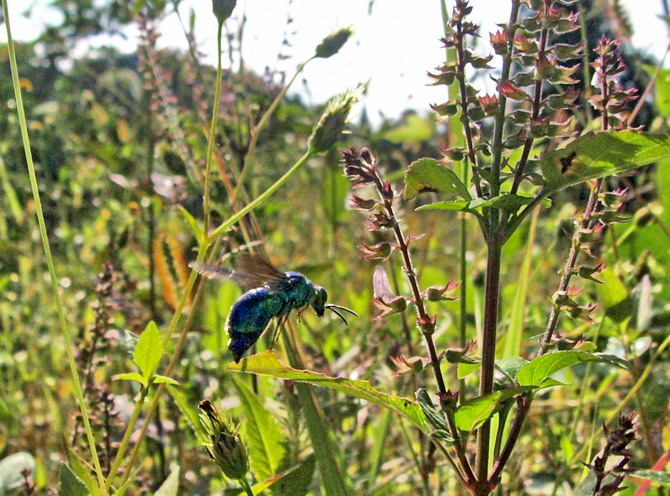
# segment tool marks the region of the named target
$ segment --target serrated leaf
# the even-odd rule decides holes
[[[244,359],[238,364],[232,363],[225,368],[232,371],[252,373],[259,375],[265,375],[307,383],[329,388],[366,400],[392,410],[403,415],[424,432],[429,433],[429,428],[419,404],[412,400],[387,394],[376,389],[367,381],[342,378],[330,377],[323,374],[304,370],[297,370],[279,362],[272,350],[267,351]]]
[[[296,466],[291,469],[284,472],[281,478],[276,481],[273,486],[273,493],[282,496],[305,496],[308,492],[312,482],[316,466],[316,457],[312,454]],[[258,494],[255,490],[253,494]]]
[[[112,380],[135,381],[140,383],[146,386],[147,384],[144,378],[140,374],[136,372],[126,373],[117,374],[112,376]]]
[[[447,201],[435,202],[431,204],[421,206],[416,209],[417,211],[422,210],[450,210],[472,212],[469,208],[470,201],[466,200],[456,200],[454,201]]]
[[[537,388],[530,386],[524,387],[517,387],[494,392],[481,397],[476,398],[460,405],[454,412],[454,420],[456,425],[460,430],[467,431],[471,431],[476,429],[492,417],[496,412],[502,408],[507,400],[525,393],[532,391]]]
[[[246,430],[246,437],[251,463],[251,467],[255,475],[261,480],[267,479],[277,472],[285,451],[283,443],[285,439],[277,422],[274,418],[265,408],[256,394],[241,381],[235,378],[234,382],[245,415],[246,421],[244,425]]]
[[[670,486],[670,473],[665,471],[641,470],[637,470],[630,475],[635,477],[644,479],[667,486]]]
[[[90,494],[88,489],[78,476],[65,464],[61,463],[59,467],[59,477],[60,489],[59,493],[62,495],[73,496],[87,496]]]
[[[154,375],[153,378],[153,383],[158,384],[162,383],[169,384],[174,386],[178,386],[179,382],[169,377],[161,375]]]
[[[518,356],[500,359],[496,361],[496,369],[503,373],[507,377],[512,381],[516,381],[518,374],[519,370],[524,366],[530,362],[526,359]]]
[[[163,483],[154,494],[154,496],[177,496],[179,487],[179,478],[180,470],[178,465],[170,474]]]
[[[560,150],[549,150],[540,158],[540,166],[544,176],[543,196],[548,196],[566,187],[584,182],[588,180],[623,173],[670,156],[670,136],[628,131],[589,132],[576,139]]]
[[[447,431],[449,429],[445,413],[434,405],[427,391],[423,387],[416,392],[416,397],[427,420],[434,430],[442,430]]]
[[[482,212],[484,208],[489,208],[493,207],[498,208],[510,214],[515,214],[520,208],[534,200],[534,195],[504,194],[501,195],[487,199],[476,199],[471,201],[469,205],[469,210],[473,211]],[[551,202],[545,199],[540,203],[546,207],[551,206]]]
[[[134,360],[142,372],[142,377],[147,384],[157,369],[161,359],[163,351],[163,347],[159,329],[152,320],[146,327],[140,336],[134,352]]]
[[[533,360],[521,368],[517,377],[519,384],[523,386],[542,386],[544,381],[548,379],[552,374],[562,369],[581,362],[591,361],[604,362],[626,369],[629,367],[627,361],[613,355],[597,354],[571,350],[569,351],[559,351],[541,356]]]
[[[464,185],[455,172],[435,159],[429,158],[421,158],[411,163],[405,173],[405,178],[404,199],[410,199],[414,198],[423,191],[433,191],[445,193],[453,193],[464,199],[471,199],[466,186]]]

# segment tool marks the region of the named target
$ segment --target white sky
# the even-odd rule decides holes
[[[430,103],[440,103],[446,99],[444,87],[430,87],[426,72],[442,63],[444,56],[439,40],[443,35],[439,0],[376,0],[372,7],[372,14],[368,15],[369,0],[293,0],[290,11],[294,21],[288,28],[292,48],[286,50],[292,58],[277,64],[277,56],[286,26],[289,0],[238,0],[238,5],[228,25],[234,30],[236,19],[244,11],[247,16],[243,52],[247,66],[261,73],[266,66],[283,70],[290,77],[297,64],[310,56],[316,46],[325,36],[341,27],[352,26],[355,34],[338,54],[327,60],[317,59],[309,64],[303,75],[307,82],[308,93],[300,81],[296,81],[293,92],[300,92],[307,103],[320,103],[348,88],[370,79],[369,91],[364,103],[373,122],[379,122],[380,113],[392,118],[401,114],[404,109],[413,108],[425,114]],[[662,14],[662,0],[622,0],[636,28],[632,43],[637,47],[660,58],[668,42],[667,29],[658,16]],[[42,31],[44,24],[57,22],[47,0],[5,0],[9,2],[13,34],[19,40],[30,40]],[[196,9],[196,30],[202,50],[208,54],[208,61],[214,64],[216,23],[212,14],[210,0],[183,0],[181,9],[182,17],[188,22],[191,7]],[[474,10],[472,18],[481,25],[482,41],[488,44],[488,33],[497,29],[495,22],[504,22],[508,16],[509,2],[501,0],[471,0]],[[161,45],[186,47],[176,16],[172,15],[163,22]],[[136,30],[132,27],[126,40],[104,36],[91,40],[93,46],[113,43],[125,50],[132,51],[136,46]],[[34,6],[32,19],[27,19],[20,13],[29,4]],[[6,41],[4,25],[0,31],[0,41]],[[454,1],[447,1],[450,11]]]

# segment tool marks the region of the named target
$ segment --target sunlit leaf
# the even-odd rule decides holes
[[[372,387],[368,381],[331,377],[319,373],[294,369],[279,362],[273,351],[269,350],[242,360],[239,364],[232,363],[227,366],[228,370],[258,374],[308,383],[333,389],[371,402],[393,410],[403,415],[425,432],[429,428],[419,405],[412,400],[387,394]]]
[[[643,470],[637,470],[631,474],[631,475],[637,478],[645,479],[653,482],[661,484],[665,486],[670,486],[670,472],[663,471]]]
[[[507,400],[520,395],[534,390],[535,388],[531,386],[529,387],[517,387],[494,392],[471,400],[460,405],[454,412],[454,420],[457,426],[460,430],[469,431],[475,430],[492,417],[496,412],[502,408]]]
[[[159,488],[158,488],[154,494],[154,496],[177,496],[179,487],[179,478],[180,470],[177,465]]]
[[[469,199],[470,196],[466,186],[462,182],[453,170],[436,160],[431,158],[422,158],[410,164],[405,174],[405,178],[404,199],[411,199],[415,197],[420,193],[424,191],[434,191],[444,193],[453,193],[462,198]]]
[[[545,380],[554,373],[562,369],[581,362],[591,361],[604,362],[621,368],[628,369],[628,361],[612,355],[597,354],[571,350],[572,351],[560,351],[543,355],[531,361],[520,369],[517,378],[520,385],[525,386],[541,386]]]
[[[547,196],[563,188],[589,180],[621,173],[658,161],[670,155],[670,136],[628,131],[589,132],[577,138],[562,149],[548,151],[540,158],[540,166],[544,175],[543,195]]]
[[[67,465],[61,463],[59,467],[60,494],[71,496],[87,496],[90,494],[87,487]]]
[[[234,383],[243,408],[246,420],[244,424],[246,431],[246,441],[248,445],[251,462],[251,467],[255,475],[261,480],[267,479],[276,473],[278,469],[285,451],[283,443],[284,437],[278,423],[274,418],[265,408],[256,394],[241,381],[235,378]]]
[[[161,359],[163,351],[163,347],[159,329],[152,320],[146,327],[140,336],[134,354],[134,360],[142,372],[142,377],[146,382],[154,374],[157,369]]]

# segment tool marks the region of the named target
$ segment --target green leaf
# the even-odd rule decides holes
[[[179,386],[179,382],[169,377],[161,375],[154,375],[153,378],[153,383],[157,384],[161,383],[170,384],[175,386]]]
[[[209,441],[204,433],[200,422],[198,413],[191,402],[180,388],[168,384],[166,387],[168,392],[172,397],[180,411],[187,420],[191,428],[201,442],[205,442]]]
[[[434,132],[433,125],[415,114],[411,114],[406,117],[405,123],[397,127],[390,129],[383,134],[383,138],[394,143],[406,143],[410,142],[421,143],[431,138]]]
[[[589,132],[569,143],[565,148],[547,151],[541,158],[540,164],[544,177],[543,196],[548,196],[566,187],[594,179],[622,173],[657,161],[670,155],[670,136],[628,131]]]
[[[308,385],[299,383],[295,385],[298,393],[298,400],[300,404],[319,469],[321,484],[326,496],[354,496],[353,487],[345,467],[342,454],[332,429],[327,421],[326,417],[319,404],[314,393]]]
[[[179,478],[180,470],[177,465],[171,472],[170,474],[163,483],[154,494],[154,496],[177,496],[179,487]]]
[[[633,308],[633,302],[626,287],[613,270],[608,267],[603,270],[598,277],[605,283],[597,285],[597,288],[600,300],[605,310],[606,315],[619,324],[632,316]]]
[[[315,455],[311,454],[297,466],[280,474],[282,477],[277,480],[273,486],[273,494],[280,496],[305,496],[308,492],[312,482],[316,466],[316,460]],[[254,494],[258,494],[254,487]],[[277,475],[272,479],[277,479]]]
[[[279,426],[275,419],[265,408],[256,394],[241,381],[235,378],[234,383],[245,414],[246,420],[244,424],[252,469],[257,478],[261,480],[267,479],[277,472],[285,452],[284,443],[285,439]]]
[[[142,372],[142,377],[147,384],[150,379],[158,368],[163,352],[163,347],[159,329],[152,320],[146,327],[140,336],[134,352],[134,360]]]
[[[654,95],[655,107],[660,114],[665,117],[670,117],[670,69],[663,69],[659,75],[654,86],[655,97]],[[651,76],[657,70],[654,66],[649,72]]]
[[[518,381],[521,386],[542,386],[544,381],[548,379],[550,375],[562,369],[581,362],[592,361],[603,362],[611,364],[621,368],[627,369],[629,365],[627,361],[613,355],[596,354],[572,350],[568,351],[559,351],[541,356],[533,360],[521,368],[518,374]]]
[[[637,470],[631,474],[632,476],[652,481],[653,482],[661,484],[665,486],[670,486],[670,473],[665,471],[641,470]]]
[[[460,430],[467,431],[475,430],[493,416],[499,410],[504,406],[507,401],[519,395],[533,391],[535,388],[530,385],[525,387],[517,387],[494,392],[471,400],[460,405],[454,412],[454,420],[456,425]]]
[[[420,388],[416,393],[416,397],[423,412],[428,422],[435,431],[442,431],[449,432],[449,427],[445,413],[434,405],[428,393],[424,388]]]
[[[455,172],[435,159],[429,158],[422,158],[410,164],[405,174],[405,178],[404,199],[410,199],[415,198],[418,194],[424,191],[435,191],[443,193],[449,192],[456,194],[460,197],[466,199],[471,199],[467,188],[458,177]]]
[[[59,469],[60,494],[70,496],[87,496],[90,494],[88,489],[78,476],[65,464],[61,463]]]
[[[496,361],[496,369],[500,371],[512,381],[516,381],[518,374],[519,370],[524,366],[530,362],[527,359],[517,356],[500,359]]]
[[[420,206],[415,210],[450,210],[472,212],[469,208],[470,201],[466,200],[456,200],[454,201],[442,201]]]
[[[285,478],[289,476],[296,471],[300,470],[302,465],[296,465],[283,472],[272,477],[264,481],[255,484],[251,486],[252,492],[255,495],[266,494],[262,491],[272,486],[276,489],[280,482]],[[223,495],[228,496],[246,495],[247,494],[244,489],[240,487],[228,488],[224,490]],[[282,492],[276,491],[272,494],[283,494]],[[313,455],[307,458],[313,458]]]
[[[36,467],[35,460],[31,454],[27,452],[18,452],[8,456],[0,461],[0,494],[4,494],[10,490],[18,487],[24,479],[20,472],[27,468],[34,474]]]
[[[125,373],[117,374],[112,376],[112,380],[137,381],[145,386],[147,385],[144,378],[140,374],[136,372],[131,373]]]
[[[481,365],[480,363],[476,363],[472,364],[464,363],[460,362],[462,363],[458,363],[457,370],[457,375],[459,380],[471,374],[480,369]]]
[[[494,207],[511,214],[517,213],[519,209],[532,201],[536,197],[533,195],[511,194],[503,194],[501,195],[487,199],[480,199],[480,198],[473,200],[469,203],[468,210],[472,211],[481,212],[486,208],[490,208]],[[547,207],[551,206],[551,202],[545,199],[541,201],[541,205]]]
[[[181,205],[179,205],[179,209],[182,215],[188,224],[195,238],[199,245],[201,245],[204,238],[203,230],[200,226],[195,218]]]
[[[379,391],[372,387],[368,381],[330,377],[322,374],[304,370],[297,370],[279,362],[273,351],[269,350],[242,360],[239,364],[232,363],[227,366],[227,370],[252,373],[259,375],[265,375],[307,383],[330,388],[371,402],[400,413],[425,432],[429,432],[428,425],[418,403],[409,399],[395,396]]]

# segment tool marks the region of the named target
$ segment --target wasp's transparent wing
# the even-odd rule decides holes
[[[243,254],[235,257],[233,264],[233,269],[213,265],[193,262],[188,265],[208,278],[229,278],[236,282],[244,291],[268,285],[272,291],[276,291],[281,290],[288,281],[287,276],[274,267],[267,259],[256,255]]]
[[[281,290],[289,281],[286,275],[273,266],[267,259],[261,256],[248,254],[243,254],[235,257],[233,264],[233,275],[230,276],[242,286],[252,288],[267,285],[273,291]]]
[[[230,269],[216,265],[202,263],[196,262],[192,262],[188,264],[188,265],[202,275],[208,278],[214,279],[218,279],[231,278],[233,271]]]

